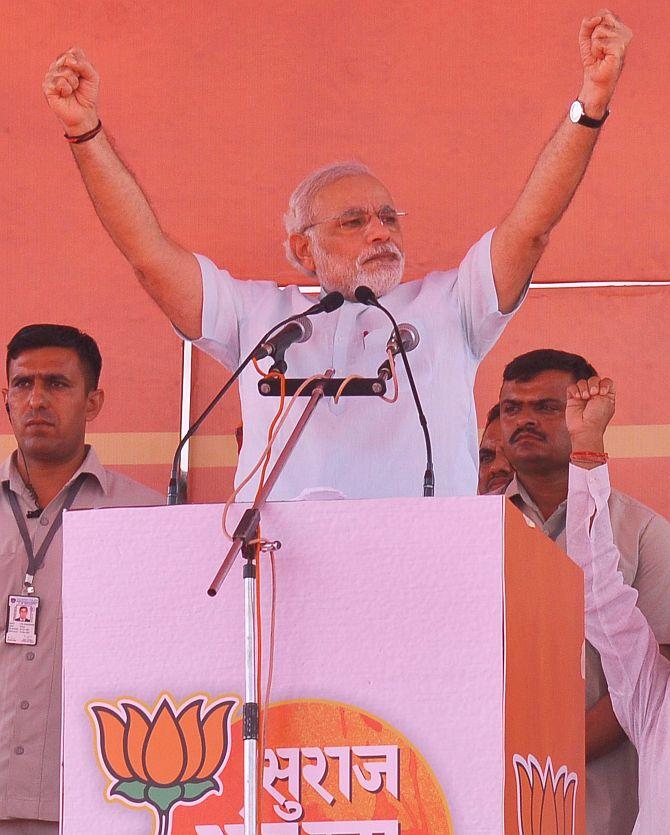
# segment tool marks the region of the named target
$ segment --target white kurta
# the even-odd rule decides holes
[[[437,496],[476,494],[478,453],[473,386],[478,364],[498,338],[512,314],[500,314],[492,275],[489,232],[471,248],[457,270],[430,273],[423,279],[402,284],[382,299],[398,321],[412,323],[420,333],[420,343],[409,357],[432,437]],[[282,476],[270,495],[271,499],[292,499],[313,488],[333,488],[349,498],[421,496],[426,459],[424,441],[404,369],[398,361],[400,396],[393,406],[373,397],[342,397],[337,405],[330,399],[319,404]],[[271,326],[306,309],[312,302],[295,287],[280,288],[271,281],[238,281],[200,255],[204,297],[201,338],[195,344],[233,370]],[[372,378],[385,358],[385,348],[392,326],[381,311],[355,302],[346,302],[338,311],[313,317],[314,333],[309,341],[291,346],[287,351],[288,377],[304,378],[334,368],[336,378],[356,374]],[[252,469],[265,446],[267,430],[277,408],[277,399],[258,395],[258,373],[249,366],[239,378],[244,430],[244,441],[237,471],[236,484]],[[300,398],[274,446],[277,453],[281,449],[307,400]],[[255,478],[240,495],[241,500],[252,499],[258,482]],[[269,369],[269,358],[261,366]]]
[[[607,504],[610,488],[607,466],[603,466],[588,470],[571,465],[568,502],[567,541],[568,554],[585,570],[586,636],[599,652],[617,718],[639,753],[639,815],[633,832],[637,835],[666,835],[670,830],[670,683],[670,663],[660,654],[656,640],[646,620],[636,605],[637,591],[624,584],[622,575],[617,569],[620,555],[614,544]]]

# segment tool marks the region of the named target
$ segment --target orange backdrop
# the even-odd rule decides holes
[[[90,434],[106,461],[162,489],[179,423],[180,347],[168,324],[144,294],[96,220],[56,122],[41,97],[41,79],[52,58],[69,45],[82,44],[102,75],[100,115],[147,191],[165,228],[187,246],[205,253],[238,276],[299,280],[282,257],[281,213],[295,183],[313,167],[336,158],[361,157],[390,185],[399,207],[407,210],[408,275],[415,278],[431,267],[455,265],[478,235],[501,219],[519,191],[539,151],[581,85],[576,33],[582,16],[596,9],[572,0],[538,3],[372,2],[341,3],[276,0],[253,5],[169,0],[130,4],[121,0],[72,0],[68,3],[4,1],[0,43],[7,61],[2,79],[0,144],[5,162],[2,194],[3,298],[0,325],[4,340],[28,321],[66,321],[87,329],[99,340],[105,361],[106,407]],[[669,212],[665,195],[669,166],[664,108],[670,66],[664,58],[670,6],[625,0],[615,9],[636,31],[627,66],[592,165],[536,276],[536,281],[665,280]],[[477,397],[485,407],[495,398],[501,366],[516,352],[544,345],[584,351],[598,368],[618,376],[621,404],[611,436],[617,484],[670,514],[661,476],[668,453],[668,399],[662,386],[668,338],[662,324],[669,290],[536,290],[481,372]],[[235,450],[230,434],[239,418],[232,399],[194,450],[193,498],[220,500],[230,483]],[[226,374],[210,362],[196,361],[197,406],[223,383]],[[12,447],[7,424],[3,444]]]

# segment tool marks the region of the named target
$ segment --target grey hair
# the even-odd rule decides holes
[[[297,187],[289,199],[288,211],[284,215],[284,224],[287,235],[284,245],[286,256],[289,262],[300,271],[309,276],[315,276],[314,272],[305,268],[294,255],[290,243],[290,237],[294,234],[299,233],[312,222],[313,218],[312,210],[314,199],[321,190],[328,185],[339,180],[350,176],[365,175],[374,176],[368,166],[356,160],[331,163],[310,173]]]

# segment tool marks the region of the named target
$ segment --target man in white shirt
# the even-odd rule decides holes
[[[615,714],[639,754],[639,814],[633,830],[634,835],[665,835],[670,829],[670,793],[667,788],[670,771],[670,663],[661,653],[651,628],[636,604],[638,592],[626,584],[618,568],[620,555],[614,543],[608,507],[610,488],[602,435],[614,411],[614,387],[611,380],[594,377],[571,385],[568,389],[566,416],[573,451],[568,493],[567,546],[569,556],[585,570],[586,636],[600,654]]]
[[[371,288],[395,314],[417,326],[423,339],[413,357],[425,412],[435,440],[436,494],[475,493],[477,480],[477,438],[472,386],[477,366],[517,307],[552,230],[567,207],[585,171],[619,77],[631,32],[613,13],[605,11],[582,22],[579,39],[584,79],[578,99],[540,156],[519,199],[494,232],[486,234],[470,251],[457,270],[432,273],[421,281],[398,286],[403,272],[403,241],[400,215],[387,188],[361,164],[333,165],[312,174],[294,191],[286,218],[287,252],[293,265],[319,279],[322,289],[342,291],[348,301],[337,313],[320,317],[308,346],[294,346],[286,353],[292,376],[305,377],[334,367],[336,375],[375,376],[391,329],[380,311],[354,303],[353,291],[361,284]],[[145,287],[179,331],[232,369],[271,325],[308,307],[308,301],[295,289],[281,290],[272,282],[238,282],[203,256],[197,257],[164,234],[144,194],[107,139],[97,112],[98,74],[80,49],[69,49],[49,68],[43,87],[48,102],[61,123],[99,217]],[[346,398],[319,408],[270,498],[292,498],[309,488],[332,487],[351,497],[420,495],[425,465],[423,441],[405,380],[401,377],[402,396],[393,408],[377,400]],[[240,386],[245,435],[237,476],[249,471],[265,445],[265,435],[276,404],[258,395],[253,373],[243,375]],[[296,420],[292,417],[276,444],[279,448]],[[252,481],[240,498],[252,498],[256,484]]]
[[[565,550],[566,546],[566,511],[571,443],[566,420],[566,388],[580,380],[595,376],[595,370],[582,356],[552,349],[539,349],[516,357],[505,367],[500,398],[503,449],[516,473],[505,494],[536,526]],[[637,813],[637,760],[634,749],[626,739],[613,711],[598,654],[587,641],[585,656],[586,685],[587,831],[591,835],[630,835]],[[614,489],[608,499],[615,539],[621,556],[619,567],[627,581],[638,590],[640,607],[650,622],[665,652],[670,652],[670,522],[634,498]]]

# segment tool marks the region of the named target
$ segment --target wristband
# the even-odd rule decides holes
[[[603,464],[607,463],[609,455],[604,452],[576,451],[571,454],[570,459],[571,463],[594,463]]]
[[[80,144],[88,141],[95,137],[102,129],[103,127],[101,120],[98,120],[97,125],[91,130],[83,134],[75,136],[71,136],[67,134],[63,134],[66,141],[72,144]]]

